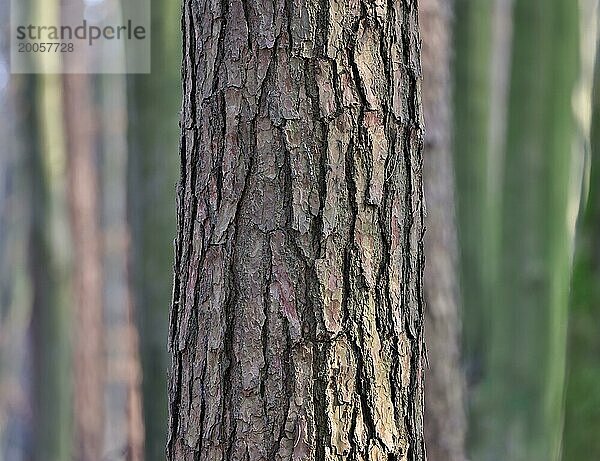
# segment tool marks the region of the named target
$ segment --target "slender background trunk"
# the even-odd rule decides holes
[[[74,354],[75,458],[79,461],[94,461],[102,458],[104,426],[104,379],[105,373],[103,340],[104,330],[102,269],[99,185],[97,147],[97,119],[94,107],[93,80],[89,74],[64,74],[62,78],[63,84],[63,107],[67,161],[67,176],[71,231],[73,246],[73,291],[74,295],[73,310],[75,330],[74,341]],[[69,14],[74,18],[83,17],[84,1],[62,0],[62,13],[65,23],[69,23]],[[64,55],[64,60],[86,59],[86,54]]]
[[[32,455],[34,460],[41,461],[49,459],[63,461],[70,460],[72,419],[70,326],[68,270],[68,251],[64,241],[60,237],[64,229],[58,217],[66,215],[66,197],[63,185],[58,179],[61,174],[60,169],[65,160],[61,134],[62,124],[55,116],[61,109],[60,98],[51,97],[60,86],[60,80],[55,76],[46,75],[27,78],[26,93],[31,99],[28,105],[28,137],[30,141],[27,151],[27,166],[30,176],[30,213],[29,267],[31,280],[32,300],[31,324],[33,369],[32,374],[33,429],[34,433]]]
[[[589,188],[584,195],[583,205],[579,219],[577,234],[577,243],[574,263],[569,322],[568,374],[566,390],[563,461],[600,458],[600,439],[597,435],[600,430],[600,390],[597,384],[600,380],[600,324],[598,320],[600,309],[600,61],[597,46],[592,60],[587,59],[582,64],[589,77],[591,67],[595,61],[592,83],[593,87],[591,98],[582,97],[584,120],[589,113],[586,109],[591,109],[591,116],[589,170]],[[582,34],[586,31],[585,26],[594,23],[597,27],[598,13],[597,2],[585,2],[582,11]],[[597,45],[597,28],[593,27],[594,34],[590,37],[583,37],[584,42],[591,40]],[[590,98],[591,105],[586,107]]]
[[[131,232],[131,251],[130,272],[132,287],[132,298],[140,333],[140,346],[143,375],[143,397],[146,461],[163,461],[165,456],[167,409],[167,379],[168,357],[166,345],[168,333],[168,312],[172,288],[173,240],[175,236],[175,204],[178,167],[177,153],[179,134],[179,114],[181,103],[180,65],[181,59],[180,2],[152,1],[152,74],[129,76],[129,103],[128,216]]]
[[[568,208],[570,203],[579,203],[572,193],[573,153],[576,133],[571,100],[578,71],[578,10],[570,0],[515,0],[513,13],[514,28],[502,196],[499,256],[499,283],[493,299],[488,384],[489,399],[487,432],[480,438],[482,450],[476,458],[483,460],[557,460],[560,456],[565,364],[567,312],[572,250],[573,224]]]
[[[77,459],[84,461],[99,459],[102,454],[104,401],[103,396],[104,361],[103,344],[103,314],[100,247],[101,235],[99,226],[98,181],[95,154],[93,117],[91,111],[91,87],[89,75],[64,75],[65,117],[67,156],[67,169],[74,257],[73,271],[75,332],[74,361],[75,385],[75,422]]]
[[[422,58],[423,64],[423,108],[425,120],[424,181],[427,206],[425,249],[426,254],[425,289],[427,304],[425,320],[425,332],[429,365],[425,381],[425,430],[429,461],[465,461],[464,449],[466,425],[463,395],[464,383],[460,353],[460,318],[458,298],[457,243],[455,216],[455,189],[454,172],[451,151],[451,90],[452,86],[450,70],[451,46],[451,2],[444,0],[422,0],[419,4],[420,21],[423,40]]]
[[[218,3],[184,1],[184,92],[174,298],[171,313],[170,349],[172,358],[168,460],[190,460],[393,459],[424,460],[423,435],[423,212],[420,96],[419,39],[416,2],[364,3],[258,1]]]
[[[494,3],[490,0],[455,0],[454,41],[455,47],[454,78],[454,137],[453,141],[455,164],[458,232],[460,243],[460,261],[461,295],[463,308],[462,317],[464,324],[463,354],[471,400],[470,405],[472,409],[469,427],[469,440],[477,441],[479,427],[476,390],[485,372],[485,340],[489,331],[486,319],[489,314],[490,288],[491,283],[489,269],[494,265],[490,258],[490,192],[488,179],[490,114],[492,29],[491,13]]]

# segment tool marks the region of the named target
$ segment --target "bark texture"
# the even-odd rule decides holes
[[[422,125],[420,111],[420,72],[417,9],[415,1],[387,2],[185,0],[183,15],[184,45],[181,162],[174,288],[169,343],[173,361],[169,387],[170,419],[167,451],[169,460],[423,460],[423,258]]]
[[[451,2],[447,0],[422,0],[419,4],[420,21],[423,40],[423,109],[425,121],[424,180],[427,207],[425,249],[427,263],[425,271],[425,293],[427,304],[425,319],[425,332],[429,366],[425,381],[425,429],[428,459],[432,461],[465,461],[464,447],[466,426],[463,396],[464,381],[462,371],[460,353],[460,319],[458,309],[457,244],[454,203],[454,172],[452,163],[450,130],[451,110],[450,48]]]

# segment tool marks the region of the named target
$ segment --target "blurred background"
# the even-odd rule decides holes
[[[424,422],[434,438],[429,460],[600,461],[600,67],[596,62],[598,12],[596,0],[423,0],[431,9],[423,14],[425,120],[433,119],[426,143],[426,182],[431,183],[429,247],[456,244],[456,257],[428,278],[451,279],[450,291],[457,314],[442,318],[449,337],[434,328],[428,332],[432,353],[430,380],[435,384],[437,366],[449,365],[451,358],[435,359],[436,350],[451,350],[456,335],[458,359],[444,379],[454,380],[451,409],[435,429],[432,417]],[[0,461],[163,460],[168,419],[166,389],[168,312],[171,292],[176,187],[179,166],[180,46],[180,2],[152,0],[152,73],[145,75],[11,75],[9,65],[9,0],[0,0]],[[60,14],[60,0],[20,0],[21,7],[39,22]],[[128,8],[118,0],[81,0],[82,9],[96,13],[108,5]],[[440,433],[456,434],[454,454],[441,456]],[[450,162],[428,166],[431,144],[448,153]],[[442,45],[444,60],[431,59]],[[446,181],[440,198],[435,195],[440,181]],[[436,268],[436,250],[427,265]],[[427,76],[436,74],[433,91]]]

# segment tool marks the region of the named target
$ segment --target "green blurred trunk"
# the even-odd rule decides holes
[[[131,227],[132,245],[131,273],[133,284],[132,294],[140,332],[140,349],[142,361],[142,384],[145,432],[145,452],[147,461],[164,460],[166,439],[167,399],[166,373],[168,362],[166,347],[173,260],[172,242],[175,235],[175,189],[179,168],[178,144],[179,140],[178,120],[181,101],[180,69],[181,65],[179,3],[152,1],[152,74],[131,76],[129,83],[130,100],[129,172],[128,213]]]
[[[457,0],[455,14],[455,37],[454,148],[457,197],[458,227],[460,243],[460,259],[463,308],[464,334],[464,352],[469,383],[477,383],[482,372],[483,363],[482,350],[486,335],[485,312],[489,299],[485,299],[488,282],[486,278],[488,264],[486,243],[487,219],[489,196],[488,192],[487,173],[489,157],[488,141],[490,110],[491,18],[492,0]]]
[[[457,0],[455,6],[454,37],[455,56],[454,69],[454,147],[459,255],[463,332],[463,355],[468,391],[467,396],[468,418],[467,445],[469,449],[479,441],[482,422],[481,402],[479,396],[480,383],[486,369],[485,362],[486,339],[489,332],[488,325],[492,261],[490,244],[492,207],[488,177],[490,158],[489,142],[491,109],[492,20],[493,0]]]
[[[511,74],[503,181],[499,249],[499,282],[493,291],[488,366],[481,406],[486,415],[483,433],[476,445],[475,460],[542,461],[558,459],[560,452],[563,386],[565,369],[566,327],[573,225],[567,214],[573,163],[574,123],[571,100],[578,69],[578,8],[571,0],[516,0],[513,13],[514,26]]]
[[[600,389],[597,385],[600,381],[600,360],[598,354],[600,350],[600,332],[598,319],[600,315],[600,63],[597,56],[596,60],[592,106],[590,188],[587,204],[579,223],[571,302],[569,342],[569,370],[566,397],[566,406],[564,440],[564,461],[578,461],[584,459],[600,459]]]
[[[30,239],[29,261],[32,295],[32,311],[33,373],[32,377],[33,395],[33,421],[34,435],[32,455],[35,461],[66,461],[71,459],[71,422],[72,414],[69,334],[70,328],[65,249],[64,244],[57,239],[57,226],[64,211],[64,196],[57,173],[50,164],[51,160],[64,162],[64,152],[60,146],[51,147],[52,142],[49,138],[56,127],[52,120],[57,114],[57,101],[48,96],[57,89],[58,80],[47,76],[27,76],[25,94],[29,101],[27,105],[27,169],[30,179]]]
[[[33,438],[29,455],[34,461],[67,461],[71,459],[72,428],[71,361],[70,334],[71,330],[68,263],[69,255],[68,244],[63,237],[66,233],[67,210],[64,183],[65,150],[62,135],[62,106],[59,94],[60,76],[54,75],[22,76],[24,84],[22,96],[24,114],[24,125],[20,132],[25,140],[26,166],[29,182],[29,268],[32,298],[31,326],[32,346],[32,362],[31,389]],[[26,9],[26,18],[35,23],[46,24],[59,15],[59,5],[57,0],[29,0],[18,5]],[[47,54],[35,54],[30,58],[48,63],[58,58]]]

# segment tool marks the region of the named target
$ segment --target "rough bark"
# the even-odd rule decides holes
[[[169,302],[172,292],[171,279],[173,256],[173,241],[176,230],[174,205],[178,172],[178,157],[171,154],[177,151],[179,132],[178,122],[181,96],[180,67],[181,59],[181,33],[178,18],[181,8],[180,2],[156,0],[152,2],[152,55],[153,71],[150,75],[129,75],[129,121],[128,188],[128,218],[131,230],[131,273],[133,303],[139,328],[143,379],[142,383],[145,433],[145,461],[164,461],[167,429],[165,422],[168,418],[167,381],[168,358],[167,347]]]
[[[450,77],[451,35],[451,2],[444,0],[422,0],[419,4],[420,21],[423,40],[422,58],[423,62],[423,110],[425,121],[424,172],[424,182],[427,207],[425,249],[426,256],[425,281],[425,294],[427,302],[425,321],[425,332],[429,368],[426,372],[425,387],[425,430],[428,459],[432,461],[461,461],[465,459],[464,447],[466,427],[463,393],[464,383],[460,353],[460,324],[458,296],[457,242],[455,218],[454,175],[451,152],[451,81]]]
[[[169,343],[171,358],[168,460],[424,460],[422,396],[423,332],[423,230],[419,40],[416,2],[254,1],[185,1],[183,16],[184,44],[181,166],[174,287]]]
[[[89,74],[65,74],[62,81],[63,109],[67,162],[66,167],[73,259],[74,371],[74,406],[75,456],[78,461],[92,461],[102,458],[104,426],[104,378],[105,372],[103,342],[104,329],[101,245],[102,236],[100,225],[99,183],[96,153],[96,120],[94,110],[92,81]],[[63,2],[63,14],[74,14],[76,18],[83,17],[83,2],[67,2]],[[64,59],[85,59],[84,54],[73,58],[65,55]],[[82,62],[80,68],[86,68]]]

